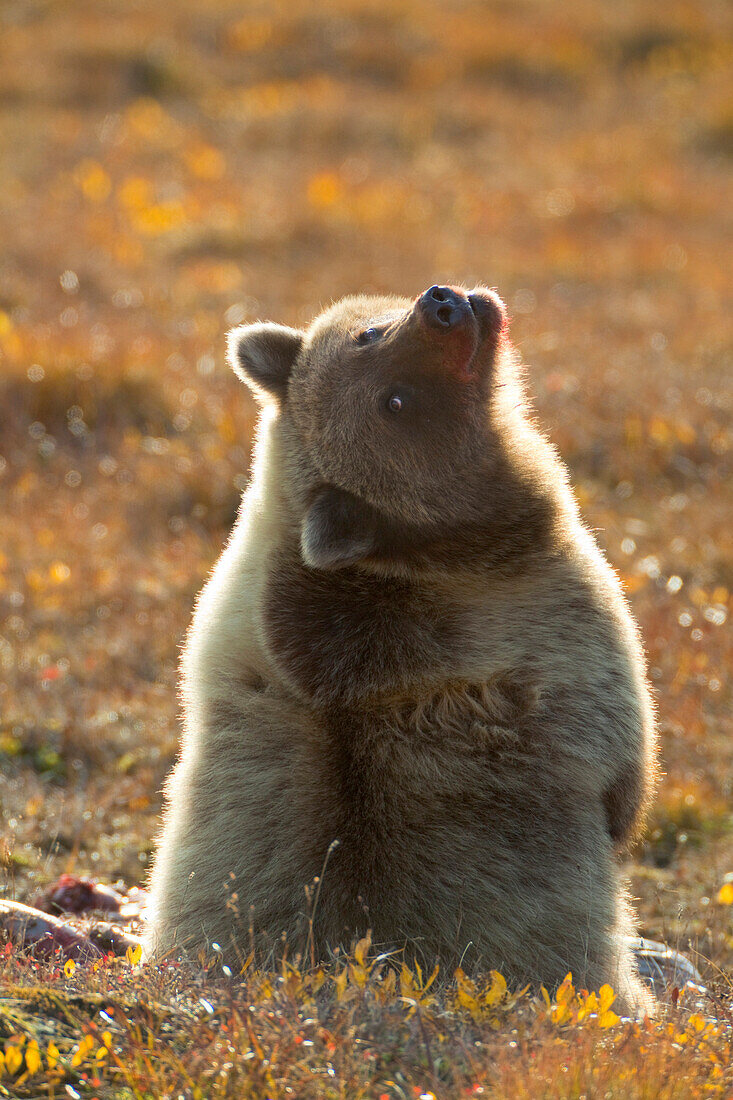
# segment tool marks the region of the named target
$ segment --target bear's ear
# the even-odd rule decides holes
[[[229,363],[242,380],[260,395],[267,395],[280,399],[284,397],[291,371],[303,344],[303,333],[299,330],[278,324],[258,322],[233,329],[228,335],[227,348]]]
[[[347,492],[334,488],[329,488],[321,491],[309,508],[303,520],[301,530],[301,552],[306,565],[313,569],[326,570],[337,570],[354,564],[377,552],[378,518],[372,509],[366,504]]]

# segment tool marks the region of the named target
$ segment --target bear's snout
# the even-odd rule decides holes
[[[426,323],[431,327],[446,332],[463,326],[474,316],[467,296],[464,292],[445,286],[439,286],[435,285],[428,289],[417,301],[417,308]]]

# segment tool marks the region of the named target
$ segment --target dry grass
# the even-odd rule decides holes
[[[436,977],[388,967],[384,962],[368,963],[363,940],[352,957],[325,970],[303,971],[289,962],[266,974],[247,967],[238,979],[223,977],[216,961],[189,970],[175,963],[140,972],[132,960],[107,960],[90,970],[34,965],[31,974],[10,956],[0,970],[5,986],[0,1011],[0,1036],[5,1036],[4,1075],[15,1091],[0,1095],[141,1098],[300,1098],[404,1100],[483,1096],[511,1100],[580,1100],[581,1096],[649,1100],[728,1096],[733,1082],[731,1030],[724,1020],[717,1022],[684,998],[660,1023],[623,1021],[613,1012],[611,988],[589,995],[565,981],[554,998],[531,999],[524,990],[511,994],[496,971],[477,984],[461,973],[436,995]]]
[[[571,466],[585,515],[622,575],[646,638],[660,712],[664,777],[648,835],[629,866],[645,932],[699,952],[708,978],[725,994],[733,961],[732,909],[715,902],[726,874],[733,871],[731,668],[731,421],[730,182],[733,24],[724,2],[522,3],[359,0],[265,4],[13,0],[5,5],[0,92],[0,510],[0,791],[5,891],[23,899],[65,868],[138,883],[148,864],[163,780],[176,746],[175,661],[194,595],[222,545],[247,471],[254,408],[223,363],[223,332],[233,323],[260,316],[297,324],[334,296],[366,288],[414,294],[435,280],[496,284],[507,300],[538,412]],[[683,1043],[665,1032],[572,1025],[570,1037],[523,1003],[474,1038],[466,1018],[441,1001],[426,1027],[434,1065],[430,1071],[418,1018],[370,993],[343,1004],[321,992],[313,1010],[274,982],[272,995],[232,994],[213,986],[214,1019],[178,1009],[198,986],[171,973],[128,973],[109,967],[95,976],[77,974],[78,1012],[58,1029],[59,1045],[79,1043],[93,990],[122,983],[113,1040],[122,1068],[70,1084],[83,1096],[364,1096],[461,1095],[645,1097],[731,1095],[698,1038]],[[51,993],[68,982],[9,959],[3,981]],[[23,1095],[64,1095],[64,1085],[48,1073],[27,1079]],[[151,1059],[144,1050],[150,1028],[161,1043]]]

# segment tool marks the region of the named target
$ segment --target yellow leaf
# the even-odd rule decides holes
[[[690,1016],[688,1023],[695,1031],[699,1032],[705,1029],[706,1025],[705,1019],[699,1014],[695,1013]]]
[[[86,1035],[80,1042],[72,1056],[70,1065],[76,1067],[85,1061],[95,1043],[95,1041],[91,1035]]]
[[[90,201],[97,203],[104,202],[110,194],[111,188],[111,182],[109,176],[101,164],[93,160],[84,160],[78,166],[75,174],[77,183],[85,197]]]
[[[165,233],[180,226],[186,219],[186,213],[183,203],[177,200],[168,200],[148,206],[134,212],[133,225],[138,232],[148,235],[156,235]]]
[[[154,193],[151,183],[143,177],[127,177],[119,187],[117,191],[117,196],[120,204],[131,210],[141,210],[151,205],[154,200]]]
[[[491,971],[492,982],[490,987],[485,995],[485,1004],[490,1007],[500,1003],[505,998],[507,991],[507,984],[502,974],[495,970]]]
[[[362,967],[366,966],[366,954],[368,951],[371,944],[371,938],[368,933],[364,938],[360,939],[354,950],[354,956],[358,964]]]
[[[307,195],[309,203],[316,208],[327,208],[334,205],[342,194],[341,184],[335,173],[323,172],[312,177],[308,184]]]
[[[650,421],[648,427],[648,434],[653,441],[661,446],[664,446],[670,443],[672,439],[672,433],[669,424],[663,419],[659,417],[653,417]]]
[[[599,993],[599,1004],[600,1012],[602,1013],[608,1010],[614,1002],[616,998],[616,995],[612,987],[608,983],[601,986]]]
[[[68,959],[64,966],[64,972],[67,978],[72,977],[76,969],[76,962],[72,959]]]
[[[478,1011],[478,1002],[474,996],[464,988],[459,988],[458,993],[458,1001],[461,1006],[468,1009],[473,1012]]]
[[[135,135],[159,146],[172,145],[177,144],[180,136],[179,127],[173,118],[165,110],[159,101],[152,97],[141,97],[133,102],[125,112],[125,120],[130,129]]]
[[[733,905],[733,882],[726,882],[720,889],[717,895],[717,903],[725,905]]]
[[[351,964],[349,968],[349,976],[352,982],[360,989],[364,989],[368,980],[369,972],[368,968]]]
[[[599,1015],[598,1020],[598,1026],[602,1028],[606,1028],[614,1026],[620,1022],[620,1018],[617,1014],[610,1010],[607,1010]]]
[[[708,602],[708,596],[705,590],[699,587],[693,587],[689,593],[689,597],[692,603],[696,606],[701,606]]]
[[[46,1053],[47,1063],[49,1069],[55,1068],[59,1061],[60,1057],[60,1051],[52,1039],[51,1041],[49,1041]]]
[[[60,561],[56,561],[49,567],[49,576],[52,581],[57,584],[65,583],[71,577],[71,571],[69,567],[66,563]]]
[[[202,144],[185,151],[184,158],[189,171],[198,178],[206,181],[219,180],[226,172],[226,162],[222,153],[213,146]]]
[[[423,992],[427,992],[430,987],[438,976],[440,968],[439,963],[436,963],[430,977],[423,987]]]
[[[142,953],[142,947],[140,943],[135,945],[131,945],[127,948],[126,955],[126,959],[129,965],[134,967],[140,964]]]
[[[546,988],[542,984],[540,991],[543,999],[548,1010],[551,1008],[551,1000],[548,992]]]
[[[567,1005],[561,1004],[555,1004],[551,1011],[551,1019],[557,1024],[561,1024],[567,1022],[573,1017],[570,1009]]]
[[[15,1074],[20,1070],[23,1064],[23,1055],[19,1047],[11,1045],[5,1049],[5,1067],[10,1074]]]
[[[336,976],[333,980],[336,987],[337,996],[337,1000],[341,1000],[344,996],[346,991],[348,979],[348,969],[344,968],[339,975]]]
[[[413,994],[415,988],[414,983],[414,977],[408,967],[403,962],[400,973],[400,991],[402,996],[409,996]]]
[[[35,1074],[42,1068],[42,1062],[37,1041],[33,1038],[29,1043],[26,1049],[25,1058],[27,1068],[30,1074]]]
[[[391,999],[395,993],[396,981],[396,972],[391,968],[379,984],[379,993],[384,1004]],[[401,991],[402,995],[405,995],[402,989],[402,980],[400,977]]]
[[[578,1021],[581,1022],[587,1017],[594,1013],[598,1014],[599,1004],[597,996],[594,991],[587,995],[578,1012],[577,1017]]]
[[[567,1004],[574,998],[575,992],[572,982],[572,973],[568,973],[559,987],[555,996],[555,999],[558,1004]]]

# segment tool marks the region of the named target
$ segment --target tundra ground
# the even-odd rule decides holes
[[[621,575],[644,634],[659,708],[664,776],[649,827],[627,866],[644,933],[690,951],[719,998],[706,1008],[715,1024],[688,1008],[657,1027],[597,1026],[601,1016],[565,990],[568,1013],[524,1000],[509,1008],[495,987],[444,994],[431,1006],[387,978],[335,969],[333,977],[245,975],[243,989],[123,962],[69,974],[7,956],[2,973],[0,1095],[165,1096],[366,1096],[697,1097],[730,1094],[729,1011],[733,962],[733,815],[731,471],[733,342],[730,292],[733,21],[725,3],[577,0],[562,5],[363,0],[284,4],[18,0],[5,6],[0,91],[0,356],[0,787],[3,893],[25,900],[64,869],[139,884],[149,863],[164,776],[175,757],[177,732],[176,661],[194,597],[225,540],[247,472],[255,408],[223,360],[225,330],[257,316],[301,324],[332,298],[363,289],[413,294],[433,281],[494,284],[506,299],[540,419],[569,464],[585,517]]]

